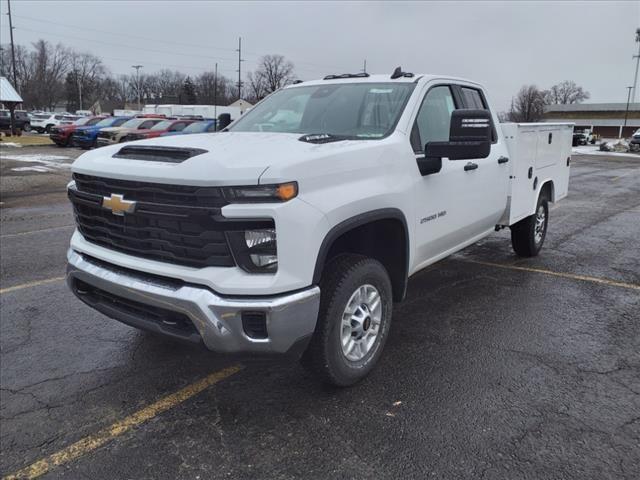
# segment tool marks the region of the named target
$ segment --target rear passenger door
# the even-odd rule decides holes
[[[472,237],[480,234],[494,227],[502,216],[506,208],[509,182],[509,161],[505,145],[499,141],[497,130],[498,126],[494,120],[492,128],[492,142],[490,154],[485,158],[455,161],[463,170],[466,165],[478,166],[472,170],[468,170],[464,182],[469,190],[468,201],[474,205],[467,210],[473,213],[465,235]],[[483,93],[479,88],[463,85],[454,85],[453,90],[464,109],[489,110],[487,101]]]

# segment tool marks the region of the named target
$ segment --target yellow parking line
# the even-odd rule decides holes
[[[8,293],[11,292],[27,288],[43,285],[63,280],[67,277],[61,276],[59,277],[55,277],[47,279],[35,281],[0,289],[0,294]]]
[[[61,465],[69,463],[99,448],[119,436],[124,434],[133,428],[182,403],[211,386],[239,372],[244,367],[238,364],[213,373],[202,379],[176,392],[164,397],[152,404],[99,431],[94,434],[84,438],[65,448],[3,478],[3,480],[34,479]]]
[[[460,259],[463,261],[488,266],[506,269],[524,271],[545,274],[565,278],[576,280],[585,281],[611,286],[636,290],[640,290],[640,285],[636,284],[617,281],[583,275],[560,272],[537,268],[503,264],[482,261],[467,259]]]
[[[44,232],[56,230],[73,227],[76,225],[70,224],[68,225],[58,226],[49,228],[33,230],[29,231],[21,232],[10,234],[0,235],[0,238],[7,238],[27,235],[31,234]]]

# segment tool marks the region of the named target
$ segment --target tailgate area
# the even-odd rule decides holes
[[[567,196],[570,169],[569,165],[573,128],[573,124],[567,123],[506,123],[501,125],[510,156],[510,178],[508,208],[504,220],[504,225],[511,225],[534,213],[540,190],[545,183],[552,181],[552,200],[555,202]]]

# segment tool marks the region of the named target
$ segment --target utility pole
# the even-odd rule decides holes
[[[238,70],[237,68],[238,76],[238,97],[240,100],[241,96],[241,88],[242,84],[241,77],[241,63],[243,60],[241,57],[241,37],[239,37],[239,42],[238,44],[239,46],[237,50],[238,52]]]
[[[19,91],[19,87],[17,81],[16,65],[15,54],[15,50],[13,32],[14,27],[12,25],[12,20],[11,7],[10,0],[7,0],[8,8],[8,12],[10,32],[10,37],[12,60],[12,64],[13,76],[14,88]]]
[[[214,116],[217,122],[217,90],[218,84],[217,86],[218,80],[218,64],[216,61],[215,65],[214,82]]]
[[[635,88],[635,86],[630,86],[626,88],[628,89],[628,94],[625,113],[624,124],[619,133],[619,139],[621,139],[623,135],[624,131],[624,128],[626,128],[629,108],[630,99],[631,93]]]
[[[77,71],[76,72],[76,78],[78,86],[79,96],[79,110],[83,110],[82,90],[82,84],[80,80],[80,78]]]
[[[640,27],[636,31],[636,35],[635,42],[638,43],[638,54],[633,56],[636,60],[636,65],[633,86],[633,93],[631,102],[634,103],[636,99],[638,75],[638,73],[640,62]]]
[[[367,63],[366,59],[364,59],[363,68],[362,72],[365,73],[367,73]]]
[[[141,97],[140,90],[139,73],[139,69],[143,67],[143,65],[132,65],[132,68],[136,69],[136,82],[137,90],[138,106],[138,110],[141,111]]]

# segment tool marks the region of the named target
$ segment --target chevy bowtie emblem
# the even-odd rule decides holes
[[[135,210],[136,202],[127,200],[124,199],[123,195],[117,194],[113,194],[108,197],[103,197],[102,206],[106,209],[110,210],[113,214],[122,216],[125,212],[127,213],[131,213]]]

